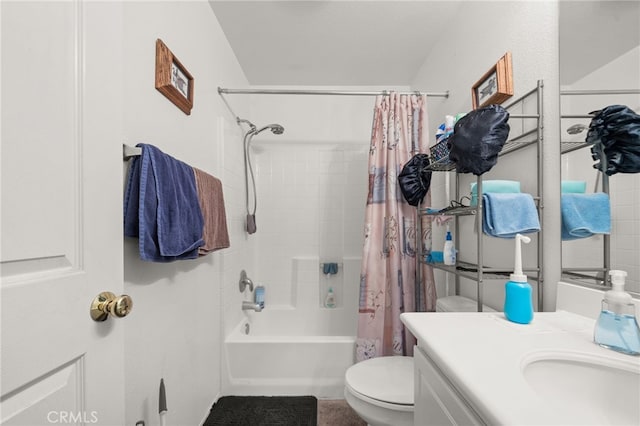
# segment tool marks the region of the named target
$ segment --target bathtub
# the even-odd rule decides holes
[[[339,334],[345,327],[338,309],[321,309],[305,311],[303,319],[297,309],[266,309],[259,313],[252,312],[239,323],[225,339],[225,361],[230,395],[312,395],[318,398],[340,399],[344,397],[344,377],[346,369],[354,363],[355,336]]]

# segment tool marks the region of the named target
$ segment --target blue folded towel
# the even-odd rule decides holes
[[[573,193],[561,194],[562,236],[562,240],[571,240],[590,237],[595,234],[609,234],[611,229],[610,203],[609,196],[604,193],[583,194]]]
[[[540,231],[540,224],[535,204],[531,195],[526,193],[487,193],[483,195],[483,230],[485,234],[495,237],[504,238],[515,238],[516,234],[526,234]]]
[[[204,222],[199,203],[194,171],[190,166],[164,153],[154,146],[146,144],[138,144],[142,149],[141,156],[133,158],[129,173],[124,203],[124,228],[125,236],[138,237],[140,256],[142,260],[161,262],[168,262],[181,259],[192,259],[198,257],[198,248],[204,244],[202,236]]]

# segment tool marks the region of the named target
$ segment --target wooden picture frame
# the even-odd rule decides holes
[[[507,52],[502,58],[477,81],[472,87],[472,105],[474,110],[489,104],[500,104],[513,95],[513,81],[512,70],[511,53]]]
[[[161,39],[156,39],[156,59],[155,82],[155,88],[159,91],[187,115],[189,116],[193,107],[194,85],[194,79],[184,66],[173,54]]]

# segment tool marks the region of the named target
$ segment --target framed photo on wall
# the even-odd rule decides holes
[[[156,63],[155,88],[159,91],[187,115],[190,115],[193,106],[194,84],[194,79],[184,66],[161,40],[157,38],[156,43]]]
[[[472,105],[474,110],[489,104],[500,104],[513,95],[513,83],[511,57],[511,53],[508,52],[472,86]]]

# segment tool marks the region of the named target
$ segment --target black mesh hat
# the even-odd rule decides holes
[[[498,155],[502,149],[509,135],[510,127],[508,123],[509,113],[502,107],[498,105],[489,105],[472,111],[463,117],[455,124],[454,132],[448,139],[447,144],[450,150],[449,159],[456,163],[456,168],[459,173],[472,173],[478,176],[488,171],[497,163]]]
[[[591,121],[586,139],[586,143],[593,145],[591,149],[593,159],[599,161],[593,166],[610,176],[617,173],[640,173],[640,115],[636,114],[631,108],[623,105],[611,105],[600,110],[589,113],[595,116]]]
[[[430,187],[432,173],[428,168],[430,161],[427,154],[416,154],[404,165],[402,170],[398,176],[399,185],[402,193],[406,201],[413,206],[417,206],[423,199]]]

